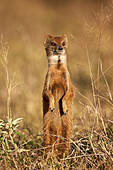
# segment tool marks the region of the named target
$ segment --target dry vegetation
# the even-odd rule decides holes
[[[13,0],[9,2],[6,0],[0,0],[0,31],[2,34],[0,44],[0,57],[1,61],[0,72],[0,152],[0,165],[1,169],[92,169],[109,170],[113,169],[113,96],[112,98],[113,90],[113,37],[113,5],[112,1],[85,1],[81,0],[77,2],[73,0],[52,1],[52,0],[33,1],[27,0],[21,1]],[[70,155],[58,161],[50,152],[46,160],[44,158],[44,148],[42,145],[42,125],[43,121],[42,116],[42,99],[41,95],[46,72],[47,70],[47,63],[42,43],[44,36],[49,33],[55,35],[67,34],[69,39],[68,62],[68,66],[70,71],[75,91],[75,98],[73,104],[73,136],[71,140],[72,148]],[[8,43],[5,42],[6,39]]]

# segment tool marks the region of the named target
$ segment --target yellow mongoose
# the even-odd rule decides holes
[[[44,139],[43,137],[44,146],[54,148],[55,152],[58,152],[56,153],[62,156],[63,152],[68,152],[69,150],[69,138],[71,137],[72,131],[72,102],[74,94],[70,76],[67,67],[67,52],[68,42],[66,34],[64,34],[60,37],[54,37],[50,35],[46,35],[45,39],[44,40],[44,46],[47,54],[48,64],[48,70],[43,91],[43,123]]]

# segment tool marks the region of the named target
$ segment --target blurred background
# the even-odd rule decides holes
[[[9,46],[8,61],[9,61],[8,65],[10,74],[13,78],[13,74],[16,73],[15,79],[17,83],[20,82],[19,86],[13,90],[11,97],[12,114],[14,118],[23,117],[24,119],[24,123],[34,129],[40,134],[42,131],[43,118],[42,105],[42,92],[47,70],[47,60],[43,44],[43,40],[46,34],[49,34],[59,36],[65,33],[67,34],[69,42],[68,53],[68,66],[72,79],[73,84],[79,91],[93,102],[90,77],[89,75],[88,60],[86,50],[86,45],[88,49],[91,67],[94,80],[97,80],[98,57],[99,53],[103,66],[103,71],[106,71],[105,75],[112,93],[113,87],[113,75],[112,77],[113,69],[113,20],[113,10],[112,1],[106,0],[36,0],[0,0],[0,34],[2,34],[5,42],[7,41]],[[5,118],[6,114],[6,109],[7,95],[5,79],[6,79],[5,72],[1,63],[0,65],[0,118]],[[73,116],[76,124],[80,116],[84,113],[84,109],[80,102],[84,101],[75,90],[75,98],[73,104]],[[105,87],[105,83],[102,77],[100,79],[100,89],[103,94],[107,96],[107,91]],[[111,115],[113,112],[109,107],[106,112]],[[106,108],[104,102],[101,104]]]

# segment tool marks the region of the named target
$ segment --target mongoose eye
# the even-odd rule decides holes
[[[56,46],[56,43],[55,42],[51,42],[52,47],[53,46]]]
[[[65,42],[63,42],[62,45],[65,46]]]

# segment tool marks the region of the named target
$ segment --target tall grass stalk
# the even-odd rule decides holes
[[[1,62],[5,71],[6,81],[7,97],[7,108],[6,106],[7,113],[6,120],[4,120],[0,119],[0,139],[2,143],[2,149],[8,154],[11,150],[12,145],[15,149],[18,149],[17,145],[14,140],[14,136],[16,135],[16,132],[20,122],[22,121],[22,118],[18,118],[14,120],[13,120],[12,116],[11,107],[11,94],[13,90],[19,83],[16,83],[14,79],[15,78],[14,74],[12,79],[10,76],[8,66],[8,57],[9,47],[7,42],[3,42],[3,36],[1,36],[0,44],[0,48]]]
[[[91,81],[92,91],[94,101],[94,105],[96,108],[96,102],[95,93],[95,89],[94,85],[93,76],[91,68],[90,60],[87,44],[86,46],[86,53],[88,61],[89,71],[89,73]]]
[[[12,78],[10,76],[8,66],[8,57],[9,47],[7,42],[3,42],[3,37],[1,34],[0,49],[0,54],[2,58],[1,57],[1,62],[4,68],[6,75],[6,80],[7,96],[7,116],[9,119],[12,118],[11,107],[11,94],[14,88],[17,87],[20,83],[21,82],[17,83],[15,81],[15,73]]]
[[[4,68],[6,75],[6,81],[7,95],[7,117],[10,119],[12,117],[11,112],[11,108],[10,106],[11,102],[10,104],[11,100],[11,83],[9,75],[8,64],[7,56],[9,51],[9,45],[8,47],[7,42],[3,43],[3,37],[1,34],[0,48],[0,52],[2,59],[1,57],[1,62]]]

